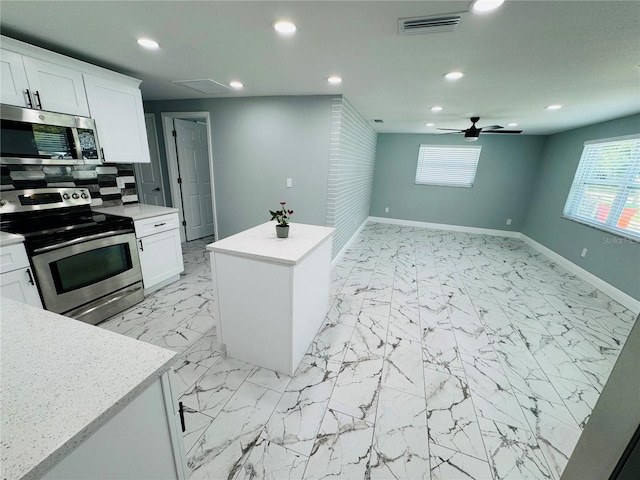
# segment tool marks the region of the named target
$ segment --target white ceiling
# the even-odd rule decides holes
[[[225,1],[3,1],[0,22],[2,33],[143,79],[142,90],[144,100],[200,98],[209,96],[176,84],[172,80],[210,78],[223,84],[239,79],[246,87],[240,92],[231,91],[221,96],[306,95],[344,94],[378,132],[437,133],[435,128],[424,126],[428,121],[444,128],[468,128],[470,116],[481,116],[478,126],[517,122],[525,134],[547,134],[640,112],[640,1],[508,1],[497,11],[482,15],[469,13],[456,32],[405,36],[398,35],[398,18],[468,11],[471,3],[466,1]],[[291,38],[278,37],[270,25],[282,17],[296,22],[298,32]],[[155,39],[162,45],[159,51],[145,51],[134,42],[140,35]],[[442,78],[450,70],[464,71],[465,77],[453,83]],[[329,86],[325,79],[334,73],[343,77],[342,85]],[[565,108],[550,113],[544,106],[558,102]],[[445,108],[438,114],[429,111],[434,104]],[[373,123],[373,119],[384,119],[384,124]]]

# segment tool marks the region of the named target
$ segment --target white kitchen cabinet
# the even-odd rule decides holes
[[[186,479],[188,476],[179,417],[176,417],[177,403],[172,391],[168,371],[154,383],[51,470],[44,475],[43,479],[66,479],[131,478],[160,479]]]
[[[42,308],[42,304],[37,287],[35,284],[34,279],[25,249],[23,244],[17,244],[4,247],[0,250],[0,296],[18,301],[19,302]]]
[[[3,49],[0,53],[2,69],[1,103],[83,116],[89,116],[89,109],[81,72],[64,66]]]
[[[0,54],[1,75],[0,98],[1,103],[31,108],[41,108],[45,110],[91,117],[95,119],[99,139],[105,155],[105,162],[124,163],[149,163],[150,159],[140,85],[141,81],[109,70],[3,36]]]
[[[136,234],[138,241],[138,250],[146,295],[151,292],[178,279],[180,274],[184,269],[179,231],[178,213],[163,215],[138,220],[134,222]]]
[[[150,158],[141,93],[139,89],[139,81],[135,80],[129,84],[93,75],[85,74],[84,79],[86,92],[89,104],[90,116],[95,120],[100,142],[103,149],[105,162],[114,163],[150,163]]]

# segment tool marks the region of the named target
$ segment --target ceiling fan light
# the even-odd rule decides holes
[[[478,140],[478,136],[469,136],[465,135],[464,140],[470,142],[474,142]]]

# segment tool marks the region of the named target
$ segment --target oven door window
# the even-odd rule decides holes
[[[53,280],[58,294],[62,294],[97,283],[120,274],[132,268],[131,256],[128,243],[119,243],[119,244],[102,247],[60,259],[49,264]]]

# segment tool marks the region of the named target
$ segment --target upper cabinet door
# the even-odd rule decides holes
[[[65,67],[23,55],[23,61],[29,85],[31,90],[34,107],[39,109],[83,116],[90,116],[84,86],[82,73]]]
[[[31,108],[30,99],[27,91],[29,87],[23,63],[22,55],[8,50],[0,50],[1,79],[0,86],[0,103]]]
[[[84,74],[84,79],[91,117],[95,120],[100,143],[104,151],[104,162],[109,163],[145,163],[150,162],[150,158],[141,93],[138,87],[86,74]]]

